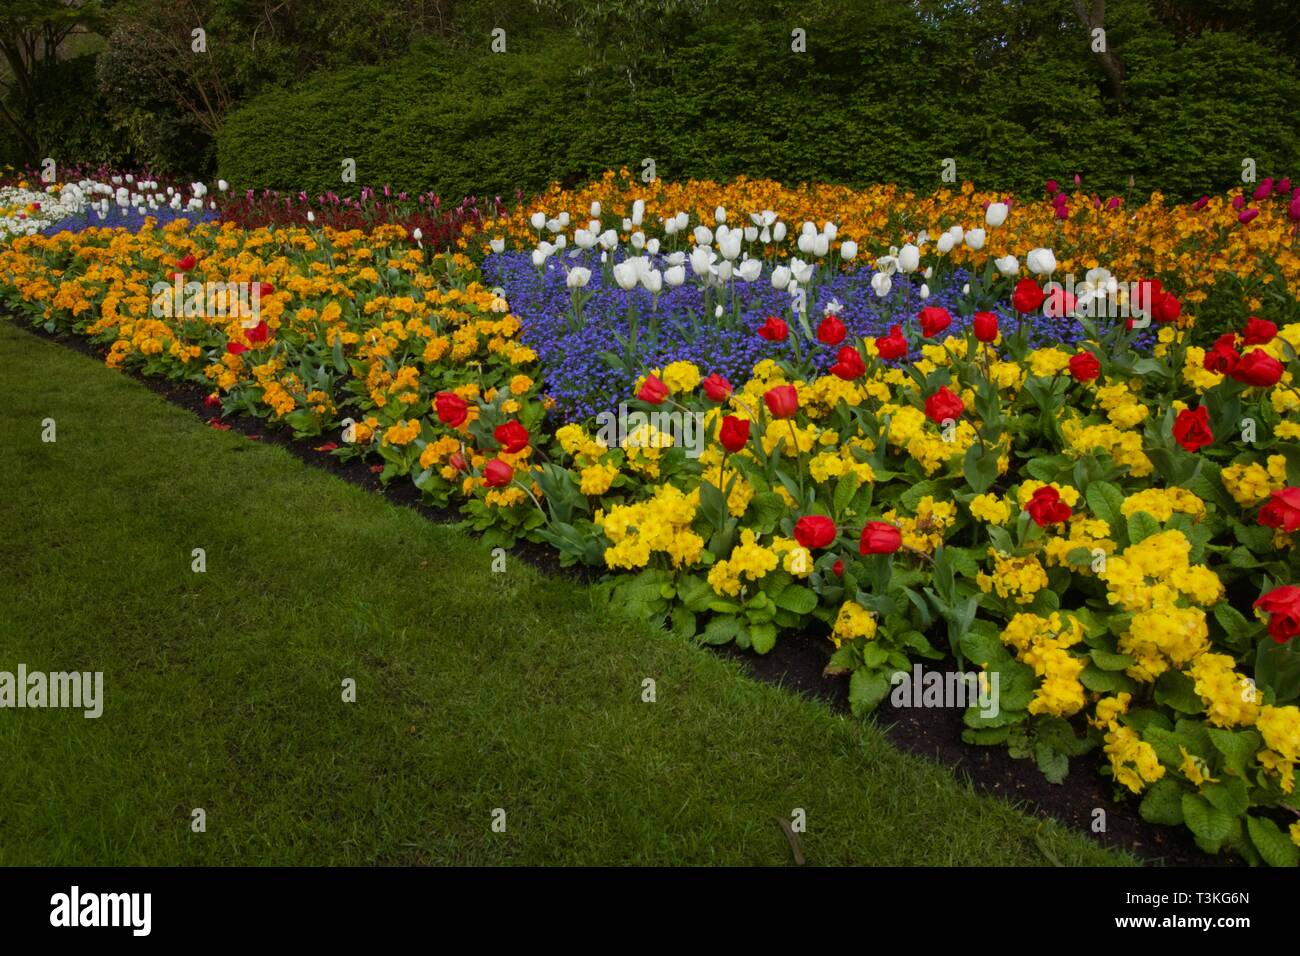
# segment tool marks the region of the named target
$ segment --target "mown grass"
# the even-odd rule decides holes
[[[1112,864],[1132,861],[960,785],[945,769],[894,750],[870,727],[745,676],[733,664],[638,623],[602,617],[576,582],[544,578],[512,557],[504,574],[492,574],[490,552],[466,537],[302,464],[282,450],[212,429],[124,376],[0,322],[0,669],[104,671],[106,703],[98,721],[74,711],[0,710],[0,864],[783,864],[793,855],[775,819],[805,809],[803,851],[811,864]],[[191,810],[206,810],[207,832],[191,832]],[[206,573],[190,570],[194,548],[206,549]],[[42,420],[56,421],[57,442],[41,442]],[[343,679],[356,680],[357,702],[342,701]],[[491,829],[493,809],[506,810],[506,832]],[[646,678],[656,681],[657,702],[641,700]]]

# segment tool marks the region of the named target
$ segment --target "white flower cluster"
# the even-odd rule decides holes
[[[111,176],[108,183],[87,179],[60,185],[52,184],[39,190],[14,187],[0,188],[0,241],[10,236],[32,235],[69,216],[90,213],[100,221],[106,219],[115,205],[123,213],[131,209],[146,216],[166,208],[176,212],[215,209],[215,201],[209,198],[209,189],[202,182],[190,183],[188,191],[171,186],[162,187],[157,181],[140,179],[128,174]],[[224,192],[228,185],[222,180],[217,188]]]

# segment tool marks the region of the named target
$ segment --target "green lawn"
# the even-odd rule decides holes
[[[577,583],[543,577],[511,557],[506,574],[492,574],[490,553],[470,539],[302,464],[282,450],[212,429],[121,374],[0,323],[0,670],[103,670],[106,701],[98,721],[63,710],[0,710],[0,864],[783,864],[793,855],[775,818],[806,810],[803,851],[811,864],[1107,864],[1132,861],[959,785],[947,770],[892,749],[874,729],[782,690],[746,679],[735,664],[641,625],[602,617]],[[206,549],[207,573],[191,571],[192,549]],[[57,443],[41,443],[41,422],[57,422]],[[194,807],[207,813],[207,833],[191,832]],[[356,679],[357,703],[342,701],[343,678]],[[640,699],[645,678],[657,682],[657,703]],[[492,832],[492,812],[506,809],[506,832]]]

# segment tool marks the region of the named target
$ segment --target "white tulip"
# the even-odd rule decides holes
[[[580,249],[591,249],[595,244],[596,238],[590,230],[580,228],[574,231],[574,243]]]
[[[786,238],[787,232],[787,225],[783,222],[777,222],[772,229],[772,237],[775,242],[781,242]]]
[[[662,290],[663,286],[663,276],[658,270],[650,269],[641,275],[640,280],[645,289],[655,295],[659,294]]]
[[[883,298],[889,293],[892,287],[892,279],[888,274],[882,273],[876,273],[871,280],[871,286],[877,297]]]
[[[947,254],[953,247],[955,241],[951,233],[943,233],[936,242],[936,248],[939,254]]]
[[[1019,270],[1019,260],[1013,255],[1009,254],[1005,256],[994,259],[995,266],[1002,275],[1007,277],[1016,275]]]
[[[791,270],[785,266],[778,266],[773,269],[771,277],[771,282],[774,289],[781,290],[787,288],[791,281]]]
[[[965,283],[962,288],[962,295],[970,295],[970,283]]]
[[[570,223],[570,214],[567,212],[563,212],[557,217],[562,228],[567,228]]]
[[[546,226],[547,217],[544,212],[539,211],[533,214],[530,219],[530,222],[533,228],[538,231],[542,230]]]
[[[806,263],[797,258],[791,259],[791,271],[795,280],[800,283],[807,283],[812,279],[814,272],[814,265],[811,263]]]
[[[965,236],[965,243],[971,250],[978,251],[985,245],[986,239],[986,233],[984,229],[980,228],[968,230]]]
[[[712,230],[700,224],[693,231],[693,237],[697,246],[706,246],[711,244],[714,236]]]
[[[702,276],[709,274],[710,268],[716,256],[711,248],[702,245],[694,248],[690,256],[691,267],[695,275]]]
[[[638,227],[642,225],[645,209],[645,203],[643,199],[638,199],[633,202],[632,217],[632,224]]]
[[[613,270],[613,276],[619,287],[625,291],[630,291],[637,285],[639,278],[636,266],[628,261],[614,265]]]
[[[920,262],[920,250],[916,245],[909,243],[903,246],[897,254],[898,266],[899,271],[906,273],[910,273],[915,271],[919,268]]]
[[[630,243],[635,249],[640,250],[644,248],[645,244],[645,236],[643,232],[637,230],[630,238]]]
[[[223,179],[219,179],[217,183],[218,190],[223,193],[228,190],[229,184]]]
[[[834,223],[828,222],[823,224],[823,228],[822,231],[829,241],[834,241],[838,234],[837,226]]]
[[[851,240],[847,240],[841,244],[840,251],[841,258],[845,261],[850,261],[856,258],[858,250],[857,244]]]
[[[724,238],[720,238],[719,243],[719,250],[724,258],[728,260],[733,260],[739,257],[741,250],[741,244],[743,236],[739,230],[730,230]]]
[[[674,265],[664,271],[663,275],[664,283],[671,288],[679,287],[684,284],[686,277],[685,267],[681,265]]]
[[[591,276],[591,270],[581,267],[575,267],[568,272],[566,279],[566,285],[571,289],[581,288],[586,286],[590,280]]]
[[[618,242],[618,235],[616,231],[612,229],[608,229],[599,236],[599,242],[602,247],[607,250],[611,250],[617,246]]]
[[[1045,248],[1037,248],[1030,251],[1027,255],[1026,262],[1030,271],[1037,275],[1047,275],[1053,273],[1057,265],[1053,251]]]
[[[555,241],[555,249],[564,249],[567,243],[567,235],[559,234]]]
[[[505,242],[504,238],[496,238],[489,241],[489,245],[493,253],[500,253],[504,251],[505,247]]]
[[[824,234],[819,234],[813,238],[813,247],[812,251],[815,256],[820,257],[826,256],[829,251],[829,237]]]
[[[752,282],[758,279],[761,273],[762,265],[761,261],[756,259],[746,259],[737,267],[737,272],[742,281],[748,282]]]
[[[316,217],[315,218],[314,212],[309,210],[306,215],[307,221],[310,223],[314,222]]]
[[[758,228],[754,226],[744,227],[743,233],[745,241],[751,243],[757,240],[759,233]]]
[[[927,267],[922,274],[924,279],[928,280],[933,277],[933,267]]]
[[[988,226],[992,228],[996,228],[1002,225],[1006,221],[1009,211],[1009,207],[1006,203],[998,202],[990,204],[986,210],[985,217],[985,221]]]
[[[564,224],[557,218],[553,219],[548,219],[546,222],[546,229],[552,233],[557,233],[564,228]]]
[[[814,222],[806,221],[801,224],[801,234],[810,236],[816,234],[818,230]]]
[[[646,242],[645,247],[646,251],[651,255],[654,255],[658,253],[661,244],[657,238],[652,238]]]
[[[598,201],[593,201],[590,206],[589,215],[593,218],[599,218],[601,214],[601,203]]]
[[[716,207],[714,214],[715,223],[720,224],[725,223],[727,219],[727,213],[724,207],[720,205],[721,206]]]
[[[927,284],[923,283],[920,288],[919,293],[919,297],[923,300],[928,299],[931,293]]]
[[[716,265],[716,277],[720,283],[725,283],[731,280],[733,272],[733,266],[731,261],[727,260],[723,260]]]
[[[677,224],[675,218],[669,220],[664,224],[665,234],[670,237],[674,235],[678,232]]]
[[[422,230],[418,227],[412,231],[412,238],[418,242],[423,238]]]
[[[688,228],[690,218],[688,213],[684,211],[679,211],[675,217],[676,225],[678,231],[682,231]]]
[[[666,257],[666,261],[669,266],[680,266],[685,263],[687,257],[685,252],[679,250],[672,253]]]

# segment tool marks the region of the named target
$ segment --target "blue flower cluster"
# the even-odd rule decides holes
[[[81,212],[65,217],[40,231],[43,236],[52,236],[64,231],[78,233],[90,227],[123,228],[135,234],[141,229],[147,217],[154,217],[159,228],[177,219],[187,219],[193,224],[216,220],[218,216],[217,210],[174,210],[169,207],[142,211],[134,207],[123,209],[116,205],[110,205],[108,214],[102,220],[98,213],[89,207]]]
[[[628,293],[603,275],[597,253],[559,254],[565,264],[550,258],[540,276],[528,253],[508,252],[488,256],[481,267],[488,284],[501,287],[523,327],[523,341],[538,353],[545,390],[556,402],[553,414],[562,421],[584,422],[634,396],[636,376],[675,361],[693,361],[705,375],[716,371],[736,385],[744,384],[758,361],[795,359],[797,328],[785,342],[770,342],[756,332],[768,315],[789,316],[790,295],[772,288],[768,269],[755,283],[735,282],[733,301],[724,303],[724,315],[705,314],[704,293],[692,276],[679,288],[667,288],[656,298],[639,286]],[[814,331],[832,299],[842,304],[838,317],[849,330],[845,343],[886,334],[894,323],[915,329],[915,316],[923,305],[943,306],[954,316],[951,334],[964,335],[970,321],[958,314],[961,290],[970,277],[959,271],[922,302],[919,278],[894,275],[892,292],[880,299],[869,285],[873,270],[865,266],[822,282],[809,301],[809,322]],[[1085,335],[1076,319],[1046,319],[1040,315],[1031,320],[1031,343],[1069,347]],[[566,286],[566,267],[584,266],[592,270],[580,326],[572,322],[571,292]],[[635,304],[637,343],[635,372],[606,359],[607,353],[626,354],[616,336],[629,339],[629,299]],[[823,373],[835,360],[836,348],[803,339],[800,348]],[[996,309],[1003,330],[1013,330],[1019,320],[1008,304]],[[914,358],[919,347],[915,334],[910,335]]]

